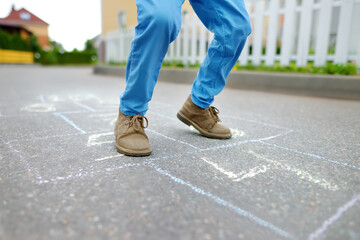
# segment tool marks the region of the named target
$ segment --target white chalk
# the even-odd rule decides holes
[[[233,179],[238,179],[239,176],[230,171],[226,171],[226,170],[220,167],[215,163],[210,161],[204,157],[201,158],[201,159],[212,166],[217,170],[219,171],[228,177],[228,178]]]
[[[123,154],[116,154],[118,155],[114,155],[112,156],[106,157],[95,159],[95,161],[100,161],[116,158],[122,157],[125,155]]]
[[[328,181],[322,178],[320,178],[316,177],[309,173],[300,169],[278,161],[267,158],[264,156],[256,153],[252,151],[248,151],[248,153],[271,164],[271,167],[277,169],[283,170],[294,173],[295,174],[301,179],[303,179],[315,184],[323,188],[331,191],[335,191],[339,190],[339,186]]]
[[[360,168],[356,166],[351,165],[347,163],[335,161],[335,160],[328,159],[319,155],[308,153],[293,149],[281,146],[274,144],[261,141],[260,142],[260,143],[274,147],[285,150],[293,152],[315,158],[329,162],[347,167],[358,170],[360,170]]]
[[[76,101],[73,101],[73,103],[83,108],[92,112],[96,112],[96,110],[86,105]]]
[[[318,238],[322,236],[330,226],[338,220],[339,220],[342,215],[357,203],[360,199],[360,194],[359,194],[355,196],[352,199],[344,205],[339,208],[336,213],[324,222],[323,222],[322,226],[312,233],[310,235],[308,239],[311,240],[317,239]]]
[[[45,103],[34,103],[36,104],[31,104],[23,107],[22,106],[21,111],[34,112],[53,112],[57,110],[53,104]]]
[[[106,132],[108,133],[93,134],[88,137],[87,147],[88,145],[88,147],[98,145],[113,143],[114,141],[115,140],[108,141],[110,140],[104,141],[99,141],[99,139],[100,137],[114,135],[114,133],[112,132]]]
[[[251,220],[259,225],[264,227],[272,231],[277,234],[286,238],[293,238],[290,234],[283,230],[264,220],[256,216],[251,213],[244,210],[236,206],[235,206],[229,202],[208,192],[204,191],[204,190],[193,185],[192,184],[172,175],[171,174],[156,166],[154,166],[154,169],[161,174],[168,177],[175,182],[188,187],[195,192],[201,195],[209,197],[210,199],[219,204],[223,206],[227,207],[239,215],[247,218]]]

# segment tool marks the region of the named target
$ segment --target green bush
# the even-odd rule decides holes
[[[21,37],[18,33],[10,34],[7,32],[1,29],[0,30],[0,49],[14,50],[25,51],[31,51],[30,41],[27,40],[22,38]]]
[[[40,57],[35,61],[45,65],[62,64],[92,64],[96,62],[97,57],[96,52],[92,51],[82,51],[64,52],[62,53],[55,50],[51,50],[53,51],[44,51],[40,52]]]

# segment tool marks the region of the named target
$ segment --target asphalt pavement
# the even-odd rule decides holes
[[[202,137],[194,130],[177,120],[176,114],[189,94],[191,85],[160,81],[156,86],[147,116],[150,125],[146,130],[153,148],[152,156],[139,158],[127,157],[117,153],[114,144],[113,127],[117,116],[120,94],[125,88],[125,79],[118,77],[94,75],[91,67],[54,67],[1,65],[0,73],[0,239],[207,239],[360,239],[360,102],[239,90],[227,88],[216,98],[214,104],[220,111],[220,120],[233,130],[233,138],[228,140],[215,140]]]

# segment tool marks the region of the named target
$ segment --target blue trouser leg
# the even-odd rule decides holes
[[[214,33],[214,38],[210,45],[205,59],[201,66],[198,74],[193,84],[191,93],[192,101],[198,106],[202,108],[207,108],[214,100],[214,96],[220,93],[224,88],[226,79],[231,70],[236,63],[245,44],[247,38],[251,31],[249,17],[244,4],[244,0],[189,0],[194,10],[202,22],[210,31]]]
[[[123,114],[132,116],[138,114],[144,115],[148,109],[148,103],[151,99],[152,95],[159,73],[161,65],[168,49],[169,44],[175,39],[181,27],[181,7],[184,0],[136,0],[138,24],[135,29],[135,36],[132,42],[126,70],[126,90],[121,94],[120,101],[120,109]]]

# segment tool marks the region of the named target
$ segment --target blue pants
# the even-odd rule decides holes
[[[148,103],[151,99],[163,60],[168,50],[169,45],[177,36],[181,27],[181,6],[185,0],[136,0],[138,24],[135,29],[135,36],[132,42],[126,70],[126,90],[121,94],[120,101],[120,108],[123,114],[132,116],[137,114],[144,115],[148,109]],[[204,61],[201,66],[192,87],[191,96],[193,103],[204,109],[211,105],[214,100],[214,96],[220,93],[224,87],[228,75],[235,64],[245,44],[247,37],[251,33],[251,28],[248,14],[245,8],[244,0],[189,0],[195,12],[202,22],[210,31],[214,33],[214,38],[211,43]]]

